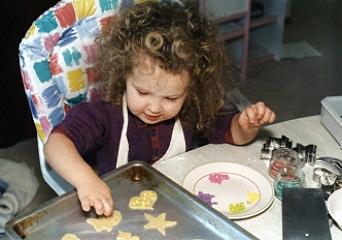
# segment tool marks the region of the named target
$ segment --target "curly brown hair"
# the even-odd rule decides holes
[[[187,70],[191,80],[186,99],[179,114],[180,119],[186,120],[197,118],[197,129],[201,131],[209,127],[219,114],[225,100],[225,90],[222,82],[222,74],[225,69],[229,71],[230,67],[225,53],[224,44],[217,26],[207,17],[200,12],[197,1],[187,1],[183,3],[162,0],[162,2],[149,1],[136,4],[132,7],[120,13],[113,23],[96,39],[99,44],[98,59],[98,73],[105,82],[105,88],[103,94],[103,100],[119,106],[126,87],[126,76],[132,73],[133,68],[139,64],[142,54],[146,54],[157,62],[161,68],[172,73],[179,73],[183,70]]]

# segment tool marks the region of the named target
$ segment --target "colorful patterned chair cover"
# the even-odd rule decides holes
[[[109,21],[113,21],[119,11],[142,0],[62,0],[42,14],[32,25],[19,45],[20,66],[26,94],[38,135],[38,147],[41,169],[44,180],[49,184],[56,193],[60,195],[72,189],[74,187],[55,173],[47,163],[42,149],[53,127],[63,120],[68,109],[81,101],[89,101],[98,94],[98,87],[102,84],[94,81],[94,75],[93,68],[95,60],[93,56],[98,48],[94,41],[98,33],[106,26]]]

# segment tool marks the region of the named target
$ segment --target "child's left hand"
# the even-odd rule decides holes
[[[274,121],[276,116],[274,112],[262,102],[258,102],[255,104],[253,104],[245,108],[241,113],[239,117],[239,123],[242,127],[244,130],[248,130],[251,127],[259,127],[264,124],[266,123],[270,123]]]

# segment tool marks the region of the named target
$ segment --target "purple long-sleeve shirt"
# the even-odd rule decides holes
[[[73,141],[79,153],[82,155],[95,151],[97,160],[98,174],[100,176],[116,168],[116,162],[123,123],[123,117],[122,106],[115,106],[102,101],[98,100],[91,103],[87,102],[83,102],[78,104],[70,110],[63,121],[54,128],[52,132],[61,132]],[[128,161],[141,160],[152,163],[161,158],[167,151],[170,143],[173,129],[175,122],[175,118],[152,125],[147,125],[128,111],[128,122],[127,137],[129,144],[129,148]],[[213,144],[226,143],[234,144],[231,134],[230,125],[235,112],[228,112],[223,118],[206,137],[208,142]],[[196,121],[187,122],[181,121],[186,144],[186,151],[191,150]]]

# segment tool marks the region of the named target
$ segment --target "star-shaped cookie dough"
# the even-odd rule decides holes
[[[166,213],[162,213],[156,217],[153,217],[153,216],[146,213],[144,213],[146,217],[149,221],[149,223],[145,224],[144,227],[146,229],[156,229],[165,236],[166,234],[165,228],[172,227],[177,225],[177,221],[165,221]]]
[[[107,230],[108,232],[112,231],[113,227],[114,226],[118,225],[122,219],[122,215],[120,211],[118,211],[114,210],[113,213],[112,218],[109,218],[103,215],[98,218],[91,218],[87,219],[87,222],[93,226],[97,232],[102,232],[100,231]]]
[[[141,239],[137,236],[131,236],[131,232],[123,232],[119,230],[119,234],[116,238],[116,240],[139,240]]]

